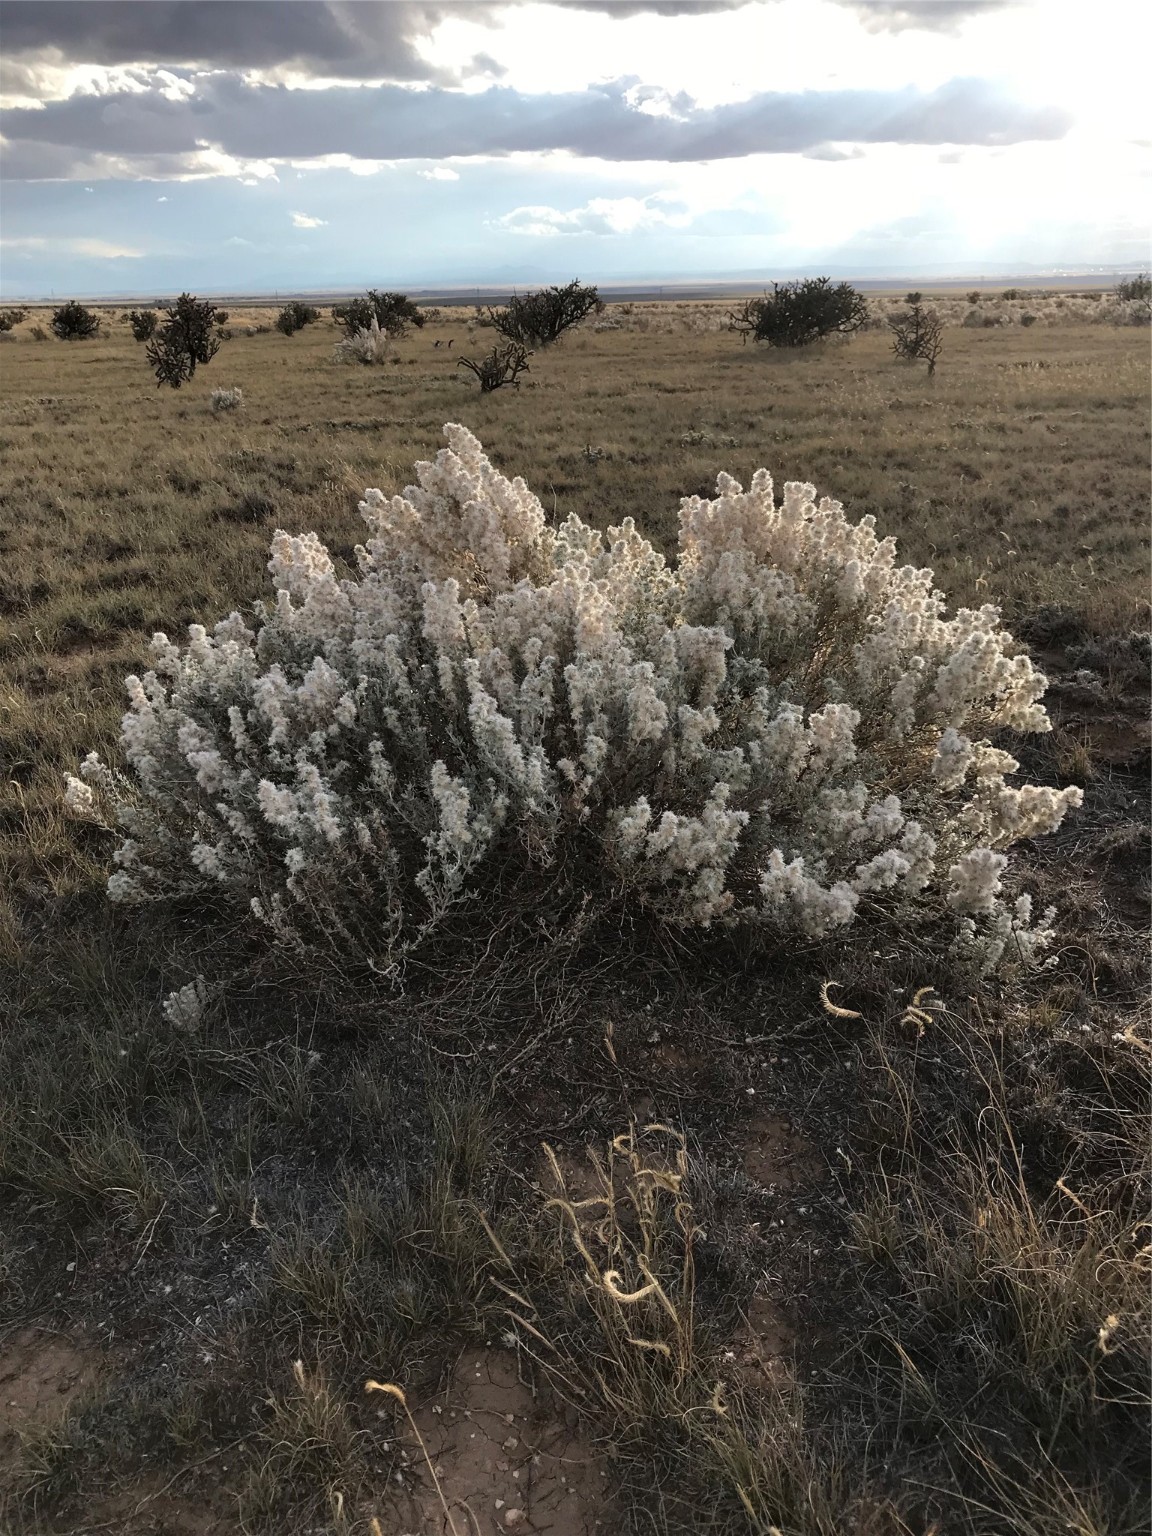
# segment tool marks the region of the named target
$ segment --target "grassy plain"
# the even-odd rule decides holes
[[[455,359],[491,344],[460,309],[401,341],[384,368],[337,367],[327,321],[290,338],[243,332],[271,316],[233,311],[233,337],[185,389],[158,391],[125,325],[88,344],[31,341],[32,316],[0,351],[0,1376],[0,1522],[17,1532],[270,1530],[405,1531],[707,1532],[1118,1536],[1146,1528],[1147,1189],[1146,1185],[1147,649],[1148,491],[1147,332],[1092,324],[949,330],[935,380],[891,357],[883,331],[791,356],[742,347],[705,305],[648,305],[536,356],[523,388],[482,397]],[[628,515],[673,549],[679,496],[712,491],[717,471],[809,480],[877,523],[958,602],[996,600],[1053,672],[1056,731],[1024,759],[1036,779],[1087,784],[1085,812],[1020,861],[1025,883],[1063,909],[1056,966],[1027,984],[958,992],[943,963],[895,933],[802,953],[695,952],[598,941],[559,964],[546,943],[517,970],[451,967],[404,1000],[335,979],[287,976],[195,911],[135,916],[107,909],[100,890],[109,844],[60,814],[59,781],[89,749],[113,746],[125,673],[140,667],[154,629],[177,635],[263,595],[270,532],[313,530],[350,562],[363,487],[400,490],[459,420],[561,520],[570,510],[603,527]],[[208,1025],[188,1037],[162,1018],[162,996],[219,960],[235,979]],[[591,1282],[585,1266],[635,1265],[638,1244],[658,1286],[632,1304]],[[525,1419],[473,1467],[447,1424]],[[403,1383],[417,1413],[361,1391],[366,1375]],[[242,410],[213,416],[207,395],[222,384],[244,390]],[[648,1143],[610,1140],[647,1118],[674,1126]],[[438,1504],[413,1423],[449,1488]],[[830,978],[850,1016],[828,1013],[819,986]],[[563,1428],[569,1451],[522,1461]]]

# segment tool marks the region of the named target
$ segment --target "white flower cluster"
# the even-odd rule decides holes
[[[335,361],[349,364],[358,363],[366,365],[381,364],[387,361],[390,351],[390,340],[387,332],[382,331],[374,315],[369,327],[356,330],[352,335],[342,338],[336,345],[333,356]]]
[[[212,390],[209,398],[212,411],[216,414],[232,412],[239,410],[243,402],[243,392],[239,387],[229,388],[218,388]]]
[[[176,1030],[186,1033],[194,1033],[203,1024],[214,995],[202,975],[198,975],[193,981],[167,995],[162,1006],[163,1014]]]
[[[269,565],[276,597],[249,625],[235,612],[210,632],[193,624],[184,648],[154,636],[154,670],[129,680],[121,746],[135,781],[115,780],[91,757],[66,792],[78,815],[113,801],[125,834],[109,889],[121,901],[206,889],[238,897],[285,939],[361,947],[386,966],[456,903],[541,881],[572,896],[634,900],[677,924],[763,924],[819,936],[877,908],[955,912],[967,938],[1032,953],[1027,911],[1000,901],[1007,845],[1056,828],[1081,793],[1006,784],[1019,765],[984,734],[999,727],[1045,731],[1044,679],[1005,633],[992,606],[948,616],[930,571],[896,566],[895,545],[805,484],[788,483],[778,503],[769,473],[758,470],[749,489],[721,474],[715,499],[682,502],[678,560],[670,566],[628,519],[603,535],[572,516],[555,531],[526,483],[501,476],[466,428],[446,426],[448,444],[400,496],[365,493],[358,579],[340,579],[317,537],[276,533]]]

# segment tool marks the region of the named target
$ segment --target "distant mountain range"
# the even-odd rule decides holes
[[[882,267],[793,267],[744,269],[701,275],[636,273],[580,274],[583,280],[595,283],[607,299],[723,298],[816,274],[851,282],[865,291],[920,285],[968,285],[975,288],[998,289],[1006,286],[1105,287],[1135,270],[1131,265],[1059,266],[1021,263],[1003,272],[934,265],[905,271]],[[239,303],[275,303],[298,297],[318,301],[337,301],[372,286],[399,289],[418,299],[437,299],[445,303],[492,303],[517,291],[571,280],[571,274],[535,267],[503,267],[472,278],[429,279],[426,275],[383,279],[377,275],[324,286],[295,287],[273,282],[241,291],[199,286],[196,291],[202,296]],[[120,289],[75,295],[93,302],[150,304],[168,296],[155,289]],[[5,302],[56,303],[55,295],[5,295]]]

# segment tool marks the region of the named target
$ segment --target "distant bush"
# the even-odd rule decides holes
[[[344,364],[354,364],[373,365],[386,363],[390,352],[390,339],[387,332],[382,329],[373,314],[367,327],[341,339],[334,348],[334,360]]]
[[[275,328],[285,335],[289,336],[320,319],[320,310],[310,305],[297,301],[291,301],[281,309],[275,323]]]
[[[1038,318],[1036,314],[1028,312],[1021,314],[1019,323],[1023,327],[1028,328],[1035,324]]]
[[[241,408],[243,401],[243,391],[237,387],[231,388],[217,388],[212,390],[209,398],[212,411],[217,414],[237,411]]]
[[[72,300],[54,311],[50,324],[53,332],[59,339],[69,341],[94,338],[99,334],[100,318],[96,313]]]
[[[1116,288],[1116,297],[1129,311],[1127,318],[1136,323],[1147,323],[1152,317],[1152,275],[1144,273],[1120,281]]]
[[[218,313],[211,301],[200,301],[188,293],[182,293],[175,301],[163,307],[164,320],[147,346],[147,357],[155,372],[159,388],[165,384],[177,389],[194,376],[197,366],[208,364],[220,348],[222,338],[213,330]]]
[[[1122,302],[1137,300],[1149,301],[1152,297],[1152,275],[1144,273],[1132,277],[1120,280],[1116,287],[1116,297]]]
[[[214,312],[214,320],[217,325],[223,325],[229,320],[229,312],[225,310],[217,308]]]
[[[1019,300],[1025,296],[1024,291],[1016,288],[1011,288],[1003,291],[1002,298],[1007,301]]]
[[[333,306],[331,312],[333,320],[342,325],[348,338],[370,330],[373,322],[387,336],[398,338],[406,334],[410,326],[422,329],[426,322],[426,316],[415,303],[402,293],[369,290],[366,295],[352,300],[345,304]]]
[[[827,277],[773,285],[773,295],[749,300],[739,310],[728,313],[730,328],[756,341],[779,347],[801,347],[833,334],[852,334],[865,326],[869,318],[867,300],[847,283],[833,285]]]
[[[142,311],[134,310],[128,312],[127,321],[131,328],[134,339],[137,343],[144,343],[151,339],[156,330],[159,318],[155,310],[147,309]]]
[[[779,504],[769,474],[757,470],[749,490],[722,473],[715,500],[688,497],[680,507],[679,557],[670,566],[628,519],[605,535],[573,516],[556,529],[523,481],[504,478],[464,427],[447,426],[448,445],[400,496],[369,489],[360,507],[369,529],[356,576],[342,578],[316,535],[276,533],[269,564],[276,600],[190,633],[186,649],[155,635],[152,672],[130,679],[120,745],[132,779],[118,778],[92,754],[65,790],[70,810],[124,829],[108,893],[126,903],[197,896],[264,924],[281,944],[397,976],[405,954],[458,912],[469,926],[505,933],[517,922],[559,924],[584,911],[643,912],[684,929],[726,927],[819,937],[854,923],[933,924],[976,963],[1032,959],[1053,936],[1048,918],[1033,926],[1030,899],[1001,893],[1011,844],[1056,828],[1081,791],[1006,783],[1019,766],[991,737],[1047,729],[1043,679],[987,606],[949,616],[930,570],[897,564],[895,545],[805,484],[789,483]]]
[[[463,366],[472,372],[480,383],[481,392],[491,392],[508,384],[519,388],[519,374],[529,371],[528,358],[532,355],[525,347],[515,342],[502,347],[494,347],[488,355],[478,360],[459,358],[456,366]]]
[[[974,305],[980,302],[981,294],[979,290],[972,290],[966,295],[968,303]]]
[[[551,287],[532,293],[515,296],[502,308],[487,308],[485,319],[507,342],[527,348],[549,346],[591,314],[602,312],[605,307],[595,286],[583,285],[575,279],[567,285]]]
[[[925,309],[918,295],[909,295],[910,309],[907,313],[890,316],[888,322],[893,338],[893,351],[897,357],[907,360],[925,360],[928,365],[928,376],[933,377],[942,346],[943,324],[934,310]]]
[[[27,316],[27,311],[15,308],[0,310],[0,333],[8,332],[25,320]]]

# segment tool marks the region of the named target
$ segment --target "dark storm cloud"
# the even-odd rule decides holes
[[[570,93],[533,95],[500,86],[471,94],[434,88],[414,90],[395,85],[298,90],[246,82],[232,73],[196,78],[196,95],[175,100],[158,85],[144,91],[79,96],[2,114],[8,178],[41,174],[27,168],[50,157],[49,145],[73,155],[78,164],[102,154],[122,158],[189,155],[206,143],[242,160],[302,160],[333,154],[380,160],[556,151],[617,161],[699,161],[757,154],[805,152],[830,142],[996,145],[1062,137],[1072,120],[1064,108],[1023,105],[980,79],[956,79],[928,92],[913,89],[762,93],[741,102],[704,109],[682,100],[675,117],[640,112],[628,99],[629,80]]]
[[[866,29],[872,32],[914,30],[954,31],[967,19],[1007,8],[1016,0],[835,0],[840,4],[854,11]]]
[[[98,0],[4,0],[0,7],[0,30],[6,57],[21,55],[100,65],[152,64],[251,69],[292,68],[334,78],[445,81],[451,76],[421,56],[415,45],[449,15],[486,23],[522,0],[287,0]],[[560,4],[622,18],[647,13],[670,17],[736,9],[751,0],[559,0]],[[491,73],[502,72],[483,54],[476,60]]]
[[[290,68],[332,78],[447,82],[452,76],[422,57],[416,45],[449,15],[487,23],[524,0],[288,0],[80,0],[4,0],[0,5],[0,28],[5,58],[104,65],[151,64],[250,69]],[[869,30],[952,29],[965,17],[1008,4],[1013,0],[835,0],[855,12]],[[620,19],[646,14],[668,17],[707,15],[741,8],[754,0],[553,0],[559,5]],[[493,74],[492,61],[483,56],[475,62]]]
[[[570,8],[599,12],[620,19],[642,14],[652,14],[671,17],[687,15],[702,15],[738,9],[752,2],[752,0],[550,0],[555,4]]]
[[[482,2],[411,0],[301,0],[277,4],[266,0],[101,0],[5,0],[0,6],[0,29],[5,53],[109,66],[139,63],[254,69],[292,66],[308,73],[349,79],[442,80],[450,76],[421,56],[414,45],[448,15],[466,13],[475,20],[490,15],[494,7]]]

